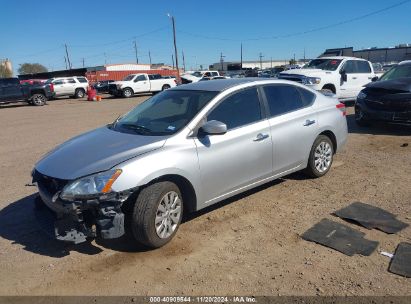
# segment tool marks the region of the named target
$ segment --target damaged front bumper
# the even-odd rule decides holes
[[[98,197],[89,197],[71,202],[62,200],[59,195],[63,187],[64,181],[43,175],[36,171],[33,174],[33,182],[37,184],[40,197],[43,203],[53,212],[54,218],[54,234],[56,239],[77,244],[85,242],[87,238],[91,238],[99,236],[104,239],[112,239],[121,237],[125,233],[124,224],[124,214],[121,208],[123,204],[136,189],[131,189],[120,193],[114,192]]]

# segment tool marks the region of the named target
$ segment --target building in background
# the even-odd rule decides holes
[[[13,75],[13,71],[12,64],[10,60],[6,58],[7,59],[0,59],[0,65],[5,68],[5,70],[9,72],[11,76]]]
[[[374,47],[366,49],[359,50],[355,50],[351,47],[328,49],[322,54],[318,57],[335,56],[348,56],[366,59],[374,63],[380,63],[384,64],[395,63],[406,60],[411,60],[411,44],[400,44],[394,47],[382,48]]]
[[[254,68],[263,69],[273,68],[279,66],[290,65],[290,59],[272,59],[274,60],[250,61],[242,61],[242,69],[256,69]],[[224,61],[223,63],[219,62],[211,64],[209,67],[210,70],[227,71],[237,71],[241,70],[241,61]],[[303,64],[303,60],[297,60],[294,64]]]

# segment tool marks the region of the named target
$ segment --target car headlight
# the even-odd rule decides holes
[[[306,77],[304,80],[304,84],[314,85],[315,84],[320,84],[321,80],[321,78],[315,77]]]
[[[367,95],[366,96],[366,92],[365,94],[362,90],[358,95],[357,98],[360,99],[365,99]]]
[[[111,170],[95,174],[81,178],[70,183],[65,186],[62,191],[60,195],[60,199],[71,201],[82,198],[93,196],[97,196],[109,193],[112,185],[122,172],[122,170],[118,169],[116,170]]]

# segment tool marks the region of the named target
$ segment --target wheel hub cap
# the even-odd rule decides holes
[[[170,237],[176,229],[179,223],[182,214],[181,209],[181,200],[178,194],[174,191],[170,191],[162,198],[158,206],[155,219],[155,226],[157,235],[162,239]]]
[[[332,149],[329,143],[327,142],[322,142],[316,147],[315,151],[314,160],[315,168],[316,168],[318,172],[322,173],[328,170],[331,164],[332,158]]]

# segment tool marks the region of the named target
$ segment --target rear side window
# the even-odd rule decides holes
[[[68,79],[67,78],[66,83],[76,83],[76,81],[72,78]]]
[[[371,69],[369,63],[365,61],[357,61],[357,72],[360,73],[371,73]]]
[[[270,86],[264,86],[263,89],[267,99],[268,104],[271,118],[272,117],[280,115],[301,109],[310,105],[314,101],[315,96],[312,92],[289,85],[272,85]]]
[[[242,90],[231,95],[225,99],[212,110],[207,117],[207,121],[215,120],[220,121],[226,124],[228,130],[232,129],[256,122],[262,119],[260,104],[258,94],[256,88],[250,88],[248,89]]]
[[[62,85],[64,83],[63,80],[56,80],[52,82],[54,83],[52,84],[57,85]]]
[[[87,83],[87,79],[82,77],[78,77],[77,80],[81,83]]]

